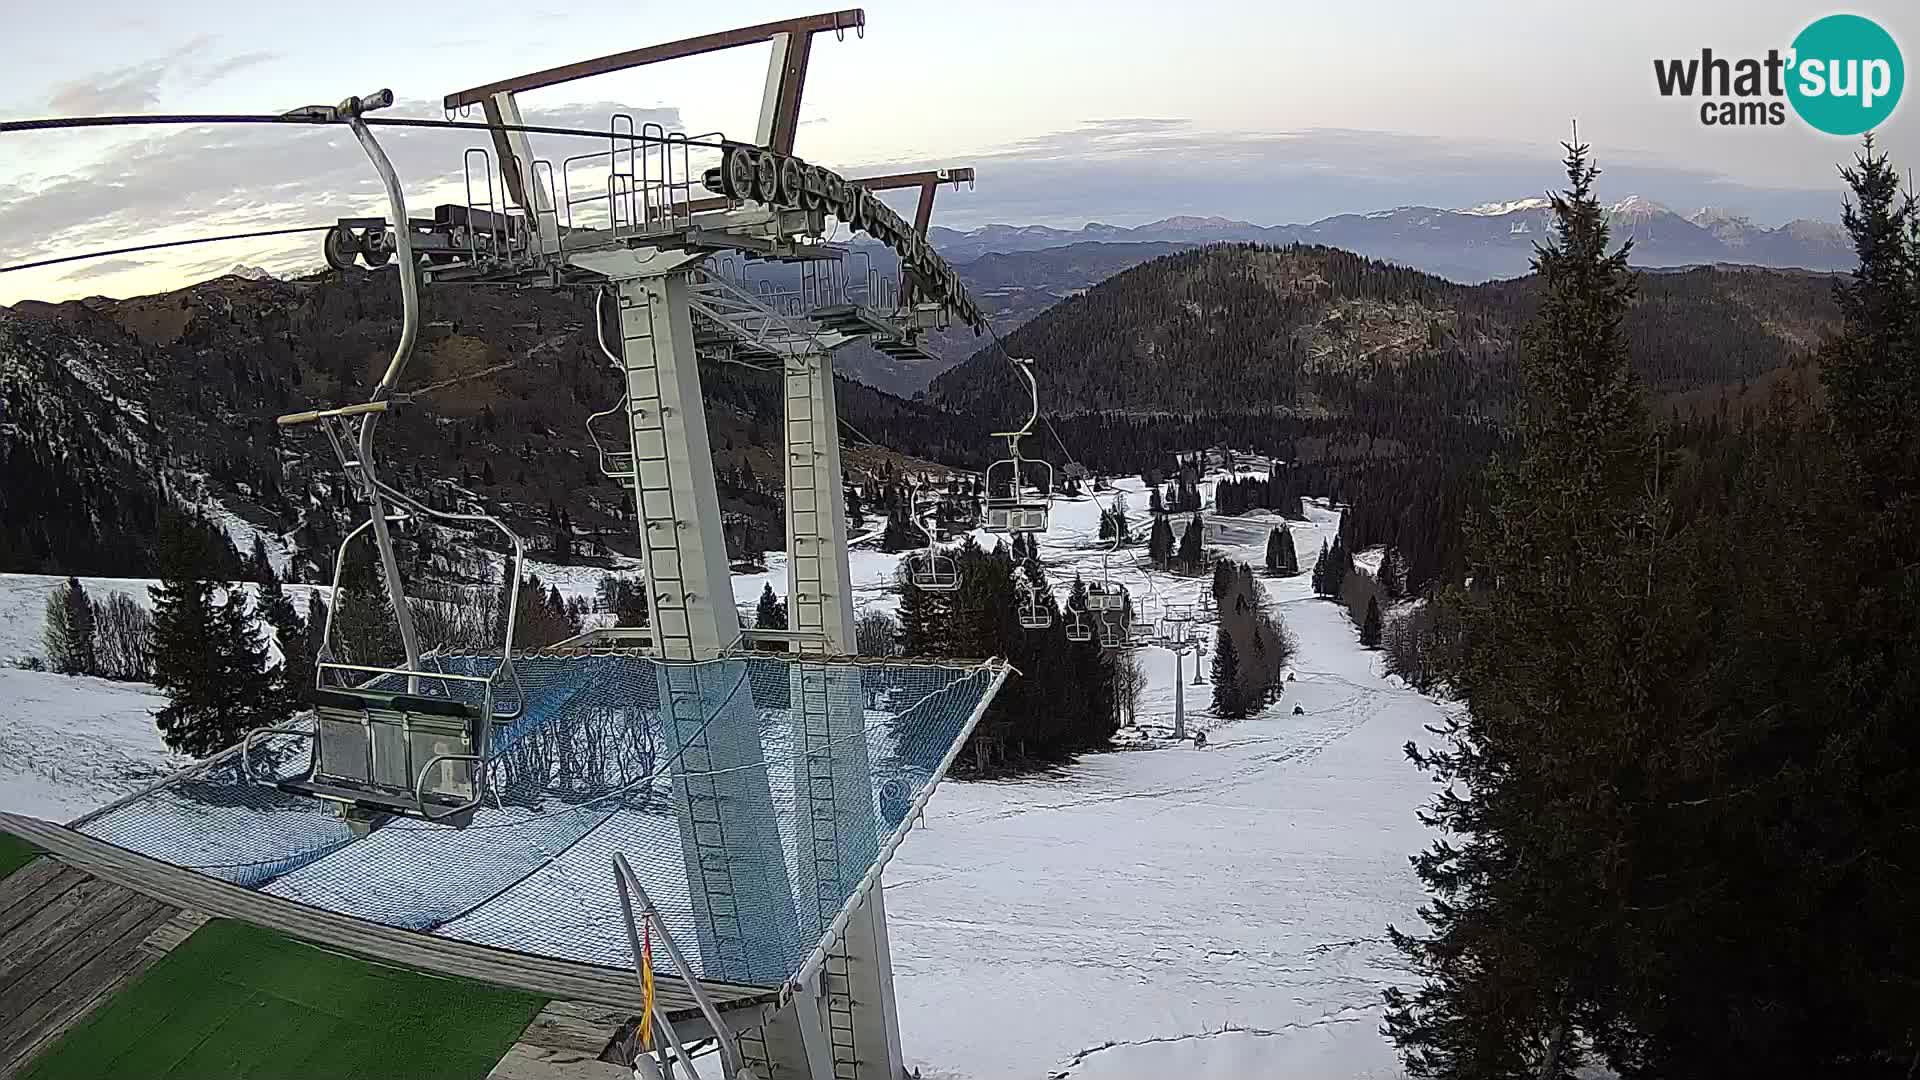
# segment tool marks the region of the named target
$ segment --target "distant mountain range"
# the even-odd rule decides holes
[[[1262,226],[1220,217],[1173,217],[1130,228],[1093,222],[1075,231],[1039,226],[989,225],[966,231],[935,227],[930,233],[937,247],[952,260],[964,263],[988,254],[1033,251],[1087,242],[1200,244],[1233,242],[1321,244],[1408,266],[1466,284],[1526,274],[1534,247],[1552,226],[1550,202],[1536,197],[1456,209],[1411,206],[1360,214],[1339,215],[1304,225]],[[1611,206],[1614,238],[1634,240],[1633,263],[1650,267],[1729,263],[1825,271],[1850,268],[1854,261],[1852,249],[1838,224],[1803,219],[1770,229],[1723,210],[1708,207],[1686,217],[1644,196],[1633,195]]]

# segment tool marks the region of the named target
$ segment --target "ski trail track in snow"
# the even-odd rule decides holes
[[[1403,1073],[1380,1029],[1381,989],[1410,980],[1384,929],[1416,927],[1423,894],[1407,860],[1430,839],[1414,814],[1431,789],[1401,750],[1443,717],[1441,705],[1382,676],[1339,606],[1313,598],[1305,576],[1262,582],[1298,641],[1294,677],[1280,701],[1248,720],[1214,726],[1207,746],[1092,755],[1043,779],[944,786],[887,872],[887,904],[906,1052],[925,1077],[952,1080],[1018,1077],[1100,1080],[1253,1077],[1401,1077]],[[1338,523],[1324,512],[1295,532],[1298,546],[1313,551]],[[1190,712],[1204,714],[1210,687],[1187,687]],[[1157,687],[1150,713],[1171,702],[1168,687]]]

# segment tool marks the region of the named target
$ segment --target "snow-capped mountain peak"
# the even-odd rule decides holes
[[[1149,224],[1143,228],[1170,232],[1187,231],[1191,232],[1212,231],[1239,226],[1243,223],[1219,216],[1172,216]]]
[[[1617,221],[1645,221],[1660,215],[1672,214],[1667,207],[1644,196],[1635,194],[1629,196],[1613,205],[1609,210],[1609,217]]]
[[[1515,200],[1487,202],[1473,207],[1460,209],[1456,212],[1478,216],[1502,216],[1511,213],[1551,209],[1551,203],[1549,199],[1537,196]]]
[[[1751,225],[1751,218],[1726,208],[1709,206],[1702,208],[1687,219],[1693,223],[1710,229],[1720,225]]]

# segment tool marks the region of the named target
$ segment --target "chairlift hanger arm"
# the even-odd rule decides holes
[[[864,178],[848,178],[846,182],[872,192],[919,188],[920,196],[914,223],[915,232],[924,238],[929,227],[934,194],[942,183],[973,183],[976,174],[971,166],[947,169],[888,174]],[[728,208],[734,201],[723,197],[694,200],[690,209],[696,213]]]
[[[815,33],[864,28],[864,10],[856,8],[734,29],[622,52],[502,80],[447,95],[443,103],[448,110],[483,103],[496,94],[534,90],[576,80],[662,62],[771,41],[779,34],[811,35]]]
[[[994,437],[1007,438],[1013,453],[1017,456],[1019,440],[1033,433],[1033,428],[1040,418],[1040,412],[1037,385],[1037,380],[1032,370],[1033,362],[1030,358],[1010,358],[1016,371],[1023,375],[1030,393],[1031,410],[1029,416],[1022,426],[1014,430],[992,433]]]

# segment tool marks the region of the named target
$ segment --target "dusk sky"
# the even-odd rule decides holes
[[[991,222],[1134,225],[1177,214],[1218,215],[1271,225],[1408,204],[1456,207],[1539,194],[1556,182],[1560,142],[1575,117],[1601,163],[1603,199],[1640,193],[1685,213],[1718,204],[1774,225],[1796,217],[1838,218],[1837,167],[1857,145],[1804,127],[1703,128],[1694,102],[1659,97],[1651,70],[1654,57],[1765,56],[1815,18],[1842,9],[1875,18],[1906,45],[1920,19],[1907,4],[1618,2],[1563,16],[1556,5],[1351,0],[1342,4],[1273,2],[932,3],[874,0],[864,39],[816,40],[797,153],[850,175],[909,166],[975,165],[976,189],[942,194],[936,222],[961,229]],[[830,8],[752,1],[671,7],[641,2],[348,6],[345,16],[269,3],[196,0],[170,5],[94,0],[80,17],[59,4],[22,5],[8,14],[9,65],[0,70],[0,118],[135,112],[271,112],[391,86],[405,114],[439,117],[442,94],[487,81],[638,46]],[[374,174],[347,131],[232,127],[0,135],[0,265],[156,240],[326,222],[343,214],[383,210]],[[601,128],[616,109],[687,131],[751,138],[766,59],[764,46],[598,78],[524,96],[529,121]],[[0,275],[0,302],[152,292],[247,263],[287,272],[318,265],[317,237],[213,245]],[[476,133],[383,133],[418,209],[454,196],[462,149]],[[1914,102],[1904,103],[1878,134],[1899,164],[1920,158]],[[586,148],[536,140],[536,152],[561,157]]]

